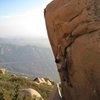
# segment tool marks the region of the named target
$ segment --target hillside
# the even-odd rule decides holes
[[[13,72],[17,74],[24,75],[24,74],[32,77],[42,76],[43,77],[50,77],[54,79],[54,80],[58,80],[58,78],[56,66],[54,63],[54,59],[50,48],[47,40],[47,43],[45,39],[43,42],[43,46],[39,40],[36,45],[36,39],[35,42],[30,42],[26,40],[27,41],[23,40],[15,39],[14,43],[13,41],[12,43],[13,39],[0,39],[0,66],[2,66],[6,67],[8,72]]]
[[[39,92],[44,99],[45,100],[49,100],[46,98],[48,98],[51,91],[53,87],[54,86],[50,86],[46,84],[42,84],[38,85],[33,82],[33,79],[29,78],[25,78],[20,76],[13,77],[9,74],[5,74],[5,75],[0,74],[0,100],[16,100],[18,99],[13,99],[15,95],[17,96],[18,95],[19,100],[30,100],[30,97],[26,97],[26,99],[22,99],[22,94],[19,93],[20,89],[29,88],[35,89],[35,90]]]

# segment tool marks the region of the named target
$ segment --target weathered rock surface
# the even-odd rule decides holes
[[[51,94],[49,96],[48,100],[62,100],[62,98],[59,93],[59,89],[58,91],[59,87],[58,89],[57,85],[55,85],[51,92]]]
[[[5,74],[6,70],[5,68],[0,68],[0,74]]]
[[[57,64],[58,69],[61,80],[62,88],[62,95],[64,100],[100,100],[100,0],[53,0],[50,4],[49,3],[44,11],[44,14],[46,22],[47,29],[48,35],[52,48],[55,57],[55,61]]]
[[[31,88],[27,88],[29,89],[22,89],[21,88],[20,93],[22,93],[23,97],[30,96],[31,98],[31,100],[33,99],[34,100],[44,100],[40,94],[35,90]]]
[[[42,78],[36,77],[33,81],[37,84],[45,84],[50,85],[54,85],[56,83],[54,81],[48,78]]]

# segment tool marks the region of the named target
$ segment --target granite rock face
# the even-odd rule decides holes
[[[49,4],[48,4],[44,11],[44,13],[46,24],[48,35],[52,48],[59,73],[61,79],[62,91],[62,95],[64,100],[100,100],[100,0],[54,0]]]

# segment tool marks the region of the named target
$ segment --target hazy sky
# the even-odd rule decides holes
[[[53,0],[0,0],[0,37],[41,37],[39,36],[43,37],[47,37],[46,29],[45,26],[44,15],[43,13],[44,9],[48,3],[52,1]]]

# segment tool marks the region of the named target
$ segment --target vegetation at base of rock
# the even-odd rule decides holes
[[[35,84],[31,78],[27,78],[27,79],[23,77],[19,76],[13,77],[9,74],[5,74],[5,75],[0,74],[0,100],[30,100],[30,97],[22,97],[22,94],[19,94],[19,89],[30,88],[34,89],[39,92],[44,99],[44,100],[48,100],[48,97],[53,87],[54,86],[50,86],[46,84],[41,84],[39,85]]]
[[[13,90],[15,90],[13,96],[12,95],[12,100],[19,100],[19,85],[16,85],[15,89]]]
[[[5,100],[4,95],[3,93],[0,93],[0,100]]]

